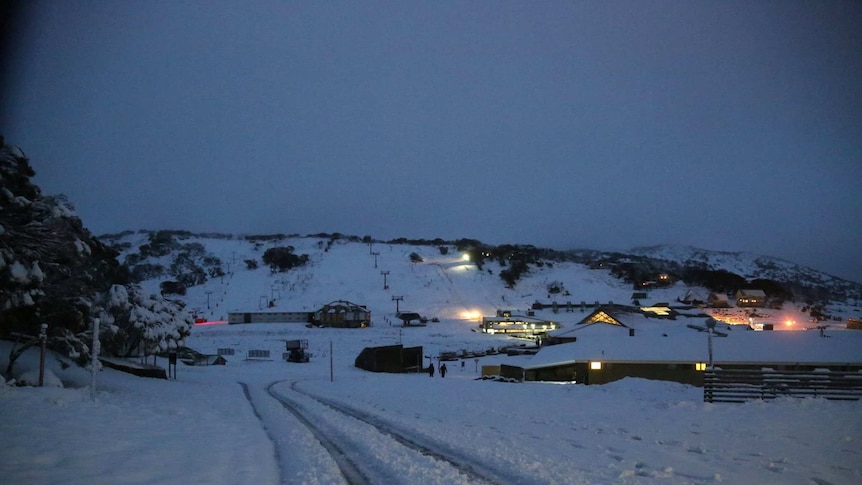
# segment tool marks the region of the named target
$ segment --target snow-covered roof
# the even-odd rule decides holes
[[[708,362],[708,333],[689,328],[686,324],[674,323],[665,327],[639,328],[632,337],[626,329],[612,325],[600,324],[588,325],[576,333],[577,341],[569,343],[543,347],[524,367],[537,368],[576,362],[583,362],[596,360],[610,362],[676,362],[685,363]],[[862,365],[862,332],[848,331],[827,332],[825,338],[815,331],[772,331],[758,332],[741,327],[720,327],[726,337],[713,336],[713,361],[715,365],[750,363],[767,365],[776,364],[839,364]]]
[[[548,333],[550,337],[560,337],[564,338],[576,336],[585,328],[595,326],[625,327],[631,329],[641,329],[646,330],[653,329],[660,330],[688,324],[694,324],[703,326],[710,317],[702,313],[693,314],[674,312],[674,319],[660,318],[655,312],[642,312],[634,310],[625,310],[605,308],[596,311],[586,317],[580,323]]]

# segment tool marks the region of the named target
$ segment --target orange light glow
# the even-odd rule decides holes
[[[789,320],[789,319],[785,321],[785,325],[789,327],[793,325],[794,325],[795,322],[793,320]]]

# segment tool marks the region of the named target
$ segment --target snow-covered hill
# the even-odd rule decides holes
[[[274,311],[313,311],[334,300],[346,300],[367,306],[377,323],[394,318],[396,310],[417,312],[429,318],[475,320],[481,315],[492,315],[498,309],[525,311],[535,302],[581,303],[631,303],[633,284],[614,277],[608,267],[591,264],[586,260],[544,260],[532,265],[512,289],[499,276],[504,267],[495,259],[487,258],[479,267],[451,244],[394,244],[348,237],[195,235],[175,231],[170,251],[160,256],[141,257],[142,247],[151,243],[151,232],[127,232],[116,236],[103,236],[104,241],[121,249],[120,260],[159,266],[163,272],[142,282],[144,290],[158,294],[160,282],[176,279],[171,269],[180,254],[193,247],[193,256],[212,274],[221,274],[211,266],[216,265],[225,275],[208,278],[204,284],[190,286],[183,299],[194,312],[208,319],[224,320],[229,312]],[[776,259],[744,254],[708,252],[691,248],[655,247],[632,251],[632,256],[616,255],[616,259],[642,257],[660,261],[688,262],[737,273],[750,279],[787,277],[802,278],[818,281],[829,276]],[[268,248],[288,246],[298,255],[308,255],[308,264],[283,272],[273,272],[261,259]],[[673,302],[690,288],[681,282],[669,287],[651,289],[644,303]],[[855,301],[849,301],[837,310],[840,316],[856,316]],[[608,260],[608,253],[595,252],[594,260]],[[693,287],[700,293],[707,292],[704,288]]]
[[[748,280],[765,279],[782,282],[792,288],[809,289],[829,294],[831,298],[840,300],[862,298],[862,285],[830,275],[812,268],[803,266],[783,259],[746,252],[715,251],[680,245],[658,245],[631,249],[628,253],[637,256],[675,263],[683,267],[698,267],[715,270],[724,270],[740,275]]]

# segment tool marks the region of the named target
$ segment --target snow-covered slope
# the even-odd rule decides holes
[[[205,245],[207,252],[221,260],[226,276],[209,279],[205,284],[191,287],[183,298],[192,310],[213,319],[225,319],[228,312],[271,311],[312,311],[333,300],[346,300],[367,306],[375,318],[393,317],[396,310],[417,312],[430,318],[476,318],[479,314],[490,315],[500,308],[525,311],[536,301],[551,302],[629,302],[631,295],[631,285],[612,277],[607,270],[592,270],[579,263],[558,262],[538,268],[534,266],[518,283],[514,289],[507,288],[499,275],[501,268],[496,262],[488,261],[479,269],[451,246],[445,256],[437,246],[353,242],[346,239],[335,240],[312,237],[299,237],[262,241],[237,237],[232,239],[191,236],[178,241],[182,244],[199,243]],[[261,260],[267,248],[293,246],[295,254],[309,254],[309,264],[284,272],[273,272]],[[139,233],[125,236],[111,243],[128,243],[120,258],[121,262],[147,241],[147,235]],[[142,282],[146,290],[157,294],[160,282],[172,279],[169,274]],[[559,282],[569,294],[551,295],[548,291],[549,284]],[[172,255],[149,259],[151,263],[169,267]],[[255,260],[259,266],[255,269],[249,269],[246,260]],[[421,262],[410,262],[413,252],[421,257]]]
[[[842,299],[849,297],[858,299],[862,293],[862,285],[833,276],[783,259],[746,252],[713,251],[682,245],[657,245],[631,249],[628,253],[636,256],[675,263],[683,267],[698,267],[706,269],[730,271],[749,280],[762,279],[776,280],[792,287],[817,288],[831,294],[833,298]]]
[[[174,236],[179,248],[164,256],[147,258],[145,262],[161,265],[166,271],[160,276],[142,282],[146,291],[158,294],[160,282],[174,279],[169,270],[172,261],[185,245],[201,244],[209,256],[217,258],[225,275],[209,278],[204,284],[191,286],[182,298],[191,310],[208,319],[225,320],[229,312],[278,311],[313,311],[334,300],[346,300],[366,306],[372,313],[373,322],[378,323],[394,318],[396,310],[417,312],[429,318],[458,319],[475,322],[480,315],[493,315],[498,308],[525,312],[534,302],[581,303],[631,303],[632,285],[613,276],[608,268],[592,269],[588,264],[569,261],[546,261],[530,267],[513,288],[507,288],[500,275],[502,268],[496,260],[486,259],[480,270],[452,245],[431,245],[368,243],[347,237],[306,237],[294,236],[249,238],[242,236],[203,236],[187,234]],[[637,250],[633,254],[663,260],[696,262],[738,273],[751,279],[773,275],[778,271],[799,271],[799,267],[777,259],[741,254],[708,252],[691,248],[656,247]],[[283,272],[274,272],[261,260],[267,248],[288,246],[294,248],[294,255],[308,254],[308,264]],[[121,248],[120,261],[137,258],[141,247],[150,241],[150,233],[138,232],[105,238],[107,242]],[[643,303],[674,302],[690,289],[681,282],[673,286],[652,289]],[[840,316],[855,316],[856,309],[850,308]],[[252,270],[247,261],[255,261],[258,267]],[[551,287],[561,288],[559,293],[551,293]],[[702,294],[706,289],[694,287]]]

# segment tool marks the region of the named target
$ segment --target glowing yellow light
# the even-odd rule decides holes
[[[465,320],[481,320],[481,314],[479,311],[473,310],[465,310],[460,313],[460,317]]]
[[[785,323],[786,326],[792,326],[794,323],[794,321],[792,320],[786,320]]]
[[[705,363],[695,363],[696,371],[705,371],[706,369],[707,364]]]
[[[470,261],[470,255],[468,253],[464,253],[462,257],[463,260],[466,261]]]
[[[598,361],[591,361],[590,364],[590,369],[593,370],[601,370],[602,368],[602,363]]]

